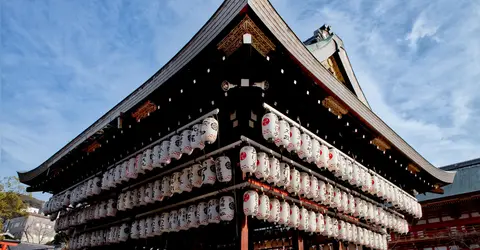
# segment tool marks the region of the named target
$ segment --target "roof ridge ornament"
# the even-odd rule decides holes
[[[217,49],[222,50],[228,57],[232,54],[239,48],[244,44],[244,35],[247,34],[250,36],[245,37],[249,44],[259,52],[262,56],[266,56],[270,51],[274,51],[276,47],[274,44],[261,30],[247,14],[244,19],[234,28],[230,31],[228,35],[217,45]]]
[[[331,30],[331,26],[326,24],[324,24],[318,29],[314,31],[314,36],[315,36],[317,41],[320,41],[325,40],[334,34],[333,33]]]

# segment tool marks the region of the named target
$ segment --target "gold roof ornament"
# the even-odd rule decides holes
[[[232,54],[239,48],[244,44],[244,35],[249,34],[251,39],[248,39],[254,49],[255,48],[262,56],[266,56],[270,51],[275,51],[275,45],[270,40],[260,29],[247,14],[244,19],[233,29],[229,33],[217,46],[218,49],[224,51],[227,57]]]
[[[391,146],[381,138],[379,137],[377,137],[372,140],[372,144],[373,144],[381,151],[385,151],[391,148]]]
[[[322,105],[326,108],[328,108],[329,112],[330,112],[336,115],[341,118],[341,116],[346,114],[348,113],[348,109],[337,101],[336,99],[331,96],[328,96],[322,101]]]

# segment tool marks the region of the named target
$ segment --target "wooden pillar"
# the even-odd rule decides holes
[[[247,216],[244,215],[242,218],[241,230],[240,237],[240,249],[243,250],[249,250],[249,240],[248,233],[249,235],[248,226],[248,220]]]
[[[299,231],[297,231],[294,233],[293,242],[293,248],[296,249],[300,250],[304,250],[304,241],[302,236]]]

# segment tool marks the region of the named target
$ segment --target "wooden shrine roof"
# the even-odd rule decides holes
[[[170,61],[148,80],[93,124],[46,161],[33,170],[18,173],[21,182],[28,183],[37,178],[42,178],[51,166],[78,147],[87,139],[95,135],[100,131],[110,126],[121,114],[130,110],[189,63],[220,34],[241,11],[247,8],[253,12],[273,36],[279,42],[302,69],[312,77],[314,81],[332,96],[337,99],[348,109],[351,114],[386,143],[394,150],[405,156],[419,171],[425,172],[435,179],[435,184],[441,186],[453,182],[455,173],[436,168],[425,159],[398,135],[383,121],[352,91],[342,84],[322,65],[288,26],[272,6],[268,0],[226,0],[199,31]]]

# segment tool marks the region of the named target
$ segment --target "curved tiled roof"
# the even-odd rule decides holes
[[[296,61],[302,65],[321,86],[346,105],[351,112],[355,116],[373,131],[377,133],[392,145],[402,154],[409,158],[413,163],[443,184],[452,183],[455,173],[444,171],[436,168],[419,154],[386,124],[365,104],[343,84],[339,84],[338,80],[328,72],[292,31],[272,6],[267,0],[226,0],[218,10],[191,40],[161,69],[141,86],[123,100],[92,125],[40,166],[27,172],[18,172],[20,179],[23,183],[29,182],[44,173],[56,162],[114,119],[137,104],[142,99],[150,94],[189,62],[219,34],[240,12],[247,4],[274,36],[285,48]]]
[[[445,198],[457,195],[465,194],[477,191],[480,191],[480,158],[471,160],[450,165],[442,167],[441,169],[447,171],[457,171],[453,183],[444,187],[444,194],[427,193],[427,194],[418,195],[417,198],[420,201],[424,201],[436,199]]]

